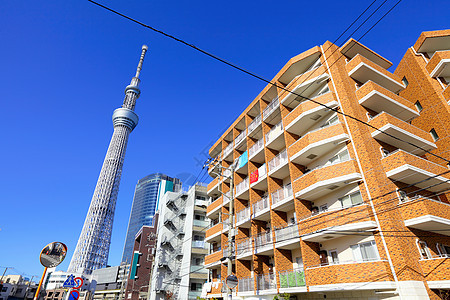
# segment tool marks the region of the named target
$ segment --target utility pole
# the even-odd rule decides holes
[[[234,237],[234,224],[233,219],[234,213],[233,209],[234,195],[234,175],[235,165],[236,164],[232,163],[231,168],[230,190],[230,205],[228,223],[229,221],[228,242],[228,253],[227,270],[227,274],[228,276],[232,275],[232,249]],[[232,291],[229,287],[228,290],[228,298],[231,300],[232,298]]]
[[[7,270],[11,268],[12,267],[5,267],[5,269],[0,280],[0,283],[4,282],[3,281],[4,276]]]

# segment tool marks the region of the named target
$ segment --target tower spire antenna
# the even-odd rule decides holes
[[[141,56],[138,64],[137,69],[135,76],[136,78],[140,78],[139,77],[142,67],[145,55],[148,49],[148,47],[147,45],[143,45],[142,48]]]

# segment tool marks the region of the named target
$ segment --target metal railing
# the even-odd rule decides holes
[[[269,172],[273,171],[274,170],[280,166],[288,162],[287,148],[285,150],[276,155],[270,162],[269,160],[268,166]]]
[[[245,129],[235,138],[234,143],[235,147],[236,146],[245,138],[247,134],[247,130]]]
[[[259,290],[263,290],[276,289],[277,287],[276,282],[276,278],[275,274],[271,273],[267,274],[262,274],[257,276],[257,289]]]
[[[289,183],[284,186],[271,194],[272,198],[272,205],[277,203],[293,195],[292,185],[293,184]]]
[[[236,222],[238,223],[242,221],[246,221],[246,220],[250,219],[250,207],[247,207],[243,209],[236,213]]]
[[[277,229],[275,231],[275,236],[276,242],[280,242],[295,238],[300,236],[299,235],[298,226],[295,224],[283,228]]]
[[[236,244],[236,256],[242,255],[243,254],[247,252],[251,252],[252,250],[251,240],[252,239],[248,238],[243,241],[239,243]]]
[[[306,285],[305,280],[305,274],[303,269],[296,269],[288,271],[283,271],[279,272],[279,282],[280,288],[284,288],[301,287]]]
[[[269,232],[265,232],[258,234],[255,238],[255,249],[262,248],[270,245],[271,247],[272,243],[272,234],[269,230]]]
[[[262,198],[257,202],[253,204],[253,214],[255,214],[263,210],[268,208],[269,206],[269,201],[268,196],[266,196]]]
[[[240,183],[236,185],[236,195],[237,195],[246,190],[247,188],[248,190],[249,184],[249,179],[248,177],[246,178]]]
[[[196,241],[192,241],[192,247],[195,248],[200,248],[205,249],[205,241],[202,241],[198,240]]]
[[[257,128],[261,123],[261,115],[258,115],[258,116],[254,118],[252,122],[249,125],[247,130],[249,135],[255,128]]]
[[[223,153],[223,157],[225,157],[232,151],[233,147],[233,142],[232,142],[224,149]]]
[[[254,291],[254,281],[253,277],[248,277],[244,278],[240,278],[238,281],[238,292],[243,292]]]
[[[281,120],[280,122],[271,128],[269,132],[265,135],[266,139],[266,145],[268,144],[280,134],[283,132],[283,125]]]
[[[275,97],[263,111],[263,120],[264,120],[280,105],[278,96],[276,97]]]
[[[249,157],[250,157],[256,153],[264,147],[264,141],[262,137],[261,139],[257,141],[254,145],[249,148]]]
[[[204,220],[198,220],[194,219],[193,222],[193,224],[194,226],[203,227],[205,228],[209,226],[209,222]]]

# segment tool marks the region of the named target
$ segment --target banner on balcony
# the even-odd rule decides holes
[[[246,151],[239,157],[236,168],[238,169],[246,165],[248,161],[248,152]]]
[[[258,181],[259,177],[259,173],[258,169],[256,170],[250,174],[250,184],[251,184]]]

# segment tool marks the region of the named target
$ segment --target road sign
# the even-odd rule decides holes
[[[79,295],[80,295],[78,291],[76,290],[72,290],[69,295],[69,299],[67,300],[77,300],[79,299]]]
[[[73,275],[69,275],[65,282],[63,283],[63,287],[67,287],[71,288],[72,287],[77,286],[77,284],[74,279],[74,276]]]
[[[84,282],[82,278],[81,277],[77,277],[75,278],[74,279],[74,280],[76,284],[77,285],[73,286],[73,289],[79,289],[83,286],[83,282]]]
[[[238,284],[238,278],[234,275],[229,275],[226,279],[226,283],[227,287],[231,289],[232,290],[236,288]]]

